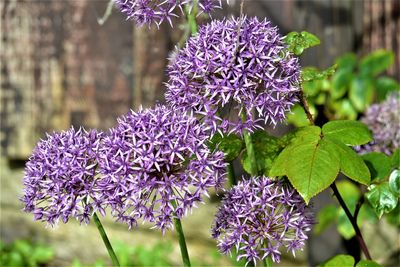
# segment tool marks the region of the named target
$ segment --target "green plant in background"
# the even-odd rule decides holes
[[[16,240],[10,244],[5,244],[0,240],[0,266],[26,266],[31,267],[42,266],[46,266],[53,260],[54,256],[54,251],[51,247],[43,245],[37,244],[32,243],[26,240]]]
[[[353,53],[346,54],[336,60],[335,65],[322,72],[318,71],[315,67],[306,67],[302,70],[303,90],[306,95],[311,112],[317,120],[322,116],[327,120],[336,120],[341,119],[354,120],[358,118],[360,114],[364,112],[366,108],[374,102],[379,102],[384,101],[388,93],[400,90],[400,86],[397,81],[381,74],[391,66],[394,61],[394,55],[392,51],[378,50],[360,59]],[[292,109],[293,113],[288,116],[288,122],[298,127],[308,125],[307,118],[301,106],[297,105]]]
[[[121,241],[117,241],[113,246],[121,266],[129,267],[140,266],[157,266],[170,267],[175,266],[171,260],[171,255],[173,251],[173,245],[170,241],[163,242],[159,242],[150,247],[146,247],[141,245],[137,246],[132,246]],[[219,266],[224,257],[216,248],[210,248],[208,252],[210,256],[208,261],[199,261],[193,260],[193,266]],[[236,255],[232,255],[235,257],[228,257],[231,265],[237,267],[245,265],[245,260],[235,261]],[[103,260],[97,259],[93,264],[89,264],[89,266],[96,267],[102,267],[106,266]],[[77,259],[75,259],[70,267],[79,267],[88,266],[87,264],[83,264]]]
[[[372,223],[377,223],[382,216],[391,224],[400,228],[400,205],[398,205],[400,196],[400,172],[399,157],[400,151],[399,149],[390,157],[383,153],[373,152],[362,155],[362,158],[368,167],[371,174],[371,181],[364,196],[356,185],[348,181],[341,181],[337,183],[339,190],[342,194],[343,198],[350,210],[357,218],[357,222],[360,228],[365,221]],[[342,209],[332,204],[322,208],[318,214],[317,219],[318,223],[314,229],[315,234],[320,234],[329,227],[332,223],[336,223],[338,232],[346,239],[350,239],[356,234],[350,222]]]

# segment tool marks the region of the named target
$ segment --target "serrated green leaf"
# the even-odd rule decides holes
[[[375,92],[372,78],[368,76],[366,77],[358,76],[353,79],[352,80],[350,87],[349,96],[349,98],[356,109],[361,112],[365,111],[366,108],[373,102],[374,96],[374,92]]]
[[[282,142],[276,137],[268,135],[268,133],[264,131],[255,131],[251,136],[254,147],[254,151],[257,163],[258,171],[264,175],[268,176],[269,172],[276,157],[277,157],[287,144]],[[247,153],[243,153],[242,162],[243,167],[246,172],[250,173],[251,168],[249,159]]]
[[[308,81],[325,79],[333,75],[334,74],[337,67],[338,66],[334,65],[325,70],[320,70],[314,67],[307,67],[302,69],[301,76],[301,80],[304,82],[308,82]]]
[[[332,86],[331,97],[334,99],[338,99],[344,96],[347,92],[350,87],[351,82],[353,77],[353,73],[347,69],[340,69],[342,70],[338,70],[332,78]]]
[[[225,135],[221,135],[218,133],[212,137],[210,142],[209,145],[210,150],[214,150],[217,149],[223,152],[224,152],[226,161],[233,161],[240,153],[244,147],[244,143],[242,139],[238,136],[233,134]]]
[[[317,221],[317,224],[315,225],[313,230],[316,235],[320,234],[325,230],[333,223],[336,221],[337,217],[337,208],[336,206],[331,204],[332,205],[327,205],[322,208],[318,213],[316,221]]]
[[[354,267],[355,261],[353,257],[349,255],[339,254],[328,260],[320,265],[318,266],[323,267]]]
[[[400,171],[398,170],[393,170],[389,177],[389,186],[392,192],[398,197],[400,197]]]
[[[395,209],[397,205],[398,201],[398,199],[390,189],[389,184],[386,182],[376,185],[371,185],[370,187],[370,191],[365,194],[366,198],[374,209],[379,218],[385,213],[387,213]]]
[[[360,260],[356,265],[356,267],[381,267],[383,266],[371,260]]]
[[[371,152],[361,156],[370,170],[372,181],[376,180],[377,181],[383,180],[389,176],[391,168],[391,160],[386,154],[377,152]]]
[[[362,75],[376,75],[384,71],[390,67],[390,65],[392,65],[394,61],[394,53],[390,51],[382,50],[377,50],[373,52],[366,56],[361,60],[359,68]]]
[[[322,126],[322,131],[323,135],[330,138],[335,139],[347,145],[360,145],[368,143],[372,140],[372,135],[370,131],[366,125],[358,121],[342,120],[335,121],[331,121]]]
[[[280,139],[286,147],[281,151],[279,155],[274,161],[268,176],[281,176],[286,175],[286,171],[287,159],[291,157],[291,149],[295,144],[309,142],[313,143],[319,141],[321,132],[321,128],[314,126],[306,126],[300,128],[293,132],[288,133]]]
[[[387,77],[381,77],[377,79],[376,84],[377,97],[379,102],[384,101],[389,93],[400,90],[400,84],[395,80],[391,78]]]
[[[345,69],[349,71],[353,71],[357,64],[357,57],[356,55],[352,53],[348,53],[338,58],[335,62],[338,66],[338,69]]]
[[[311,198],[328,187],[335,179],[339,171],[339,159],[333,147],[323,139],[318,141],[310,141],[303,143],[297,143],[290,147],[290,156],[286,157],[286,174],[288,177],[290,182],[303,198],[307,204]]]
[[[289,146],[282,151],[274,161],[270,170],[269,175],[270,176],[283,176],[287,174],[287,169],[286,171],[287,163],[287,158],[289,158],[291,154],[291,147]]]
[[[345,145],[341,142],[331,138],[325,135],[325,140],[332,143],[336,150],[339,155],[340,161],[340,171],[345,175],[351,179],[362,184],[366,185],[370,185],[371,176],[369,170],[367,166],[361,157],[353,150]]]
[[[314,35],[308,32],[304,31],[300,32],[302,33],[295,32],[291,32],[285,36],[284,41],[288,45],[288,49],[289,51],[295,53],[293,54],[299,55],[303,53],[304,49],[315,46],[319,44],[320,44],[320,40]]]
[[[392,154],[391,159],[391,164],[392,168],[395,168],[400,169],[400,148],[399,148]]]

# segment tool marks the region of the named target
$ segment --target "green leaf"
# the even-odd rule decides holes
[[[390,51],[382,50],[377,50],[366,56],[361,60],[359,68],[362,75],[376,75],[384,71],[390,67],[390,65],[392,65],[394,61],[394,53]]]
[[[356,265],[356,267],[381,267],[383,266],[371,260],[360,260]]]
[[[359,190],[357,186],[348,180],[343,180],[336,183],[338,189],[346,205],[349,209],[351,213],[354,213],[357,202],[361,195]],[[349,239],[356,235],[352,225],[347,216],[342,208],[339,208],[338,215],[338,222],[337,227],[338,231],[345,239]]]
[[[301,80],[304,81],[308,81],[325,79],[333,75],[335,72],[337,66],[335,64],[327,69],[321,71],[314,67],[307,67],[302,69],[301,76]]]
[[[348,240],[355,236],[355,231],[350,221],[342,208],[340,208],[338,214],[337,230],[339,233],[344,239]]]
[[[372,181],[376,180],[378,181],[384,179],[389,176],[391,168],[391,160],[386,154],[377,152],[371,152],[361,156],[363,160],[364,160],[370,171],[372,179]]]
[[[351,179],[362,184],[366,185],[370,185],[371,176],[369,170],[367,166],[361,157],[352,149],[348,147],[339,141],[335,139],[331,139],[330,137],[326,136],[325,138],[326,142],[331,142],[335,149],[339,155],[340,161],[340,171],[345,175]]]
[[[333,110],[335,114],[335,118],[342,120],[356,120],[358,115],[358,113],[348,99],[341,99],[341,100],[328,103],[329,108]]]
[[[274,161],[268,176],[281,176],[286,175],[287,171],[286,170],[287,163],[287,159],[291,157],[291,149],[294,145],[298,143],[313,142],[317,142],[320,138],[321,129],[316,126],[305,126],[307,127],[302,127],[293,132],[287,134],[282,138],[286,143],[290,143],[279,155]]]
[[[355,261],[353,257],[349,255],[340,254],[335,256],[319,266],[324,267],[353,267],[355,263]]]
[[[335,62],[338,66],[338,69],[344,69],[349,71],[353,71],[357,64],[357,57],[356,55],[352,53],[348,53],[338,58]]]
[[[272,164],[275,159],[284,148],[288,144],[283,142],[279,138],[272,136],[268,135],[268,133],[264,131],[256,131],[251,136],[254,147],[254,150],[256,158],[258,170],[261,173],[268,176],[270,170],[272,166]],[[248,157],[247,153],[243,153],[242,162],[243,167],[246,172],[250,173],[251,168],[250,164],[250,160]]]
[[[294,136],[291,140],[291,144],[283,150],[274,162],[269,176],[278,176],[287,175],[291,183],[307,203],[314,196],[329,186],[335,179],[339,171],[340,161],[334,145],[321,139],[321,129],[315,125],[301,128],[295,132]]]
[[[387,214],[386,215],[385,217],[387,221],[391,224],[396,226],[400,226],[400,205],[397,205],[396,208]]]
[[[349,97],[354,106],[358,111],[362,112],[373,102],[374,96],[374,91],[373,80],[369,77],[364,77],[358,76],[353,79],[350,86]]]
[[[240,153],[244,147],[244,143],[242,139],[238,136],[233,134],[225,135],[221,135],[218,133],[213,136],[209,145],[210,150],[214,150],[217,149],[224,152],[226,161],[233,161]]]
[[[320,40],[314,35],[308,32],[304,31],[300,32],[302,33],[295,32],[291,32],[287,34],[284,40],[287,45],[288,43],[288,50],[293,53],[297,55],[301,55],[303,53],[304,49],[315,46],[320,44]]]
[[[308,98],[311,97],[319,95],[320,91],[321,91],[322,87],[323,80],[312,80],[305,82],[304,80],[302,83],[303,89],[305,94]],[[311,102],[313,101],[309,101]],[[312,103],[308,103],[310,104]]]
[[[346,69],[340,69],[342,70],[338,70],[332,78],[332,88],[331,95],[333,99],[338,99],[344,96],[350,87],[351,82],[353,77],[353,73],[350,71]]]
[[[376,185],[371,185],[370,187],[370,191],[365,194],[366,198],[374,209],[379,218],[385,213],[387,213],[391,211],[396,208],[398,201],[398,199],[389,188],[389,184],[386,182]]]
[[[384,101],[389,93],[395,91],[399,91],[400,89],[400,84],[395,80],[391,78],[387,77],[381,77],[377,79],[376,83],[377,97],[379,102]]]
[[[372,135],[370,131],[366,125],[362,123],[357,121],[343,120],[339,120],[335,121],[331,121],[322,126],[322,132],[324,136],[330,138],[335,139],[347,145],[360,145],[368,143],[372,140]]]
[[[309,125],[310,123],[308,120],[306,115],[303,109],[300,105],[297,104],[292,108],[291,113],[290,112],[287,116],[287,121],[292,124],[298,127],[301,127]],[[317,114],[317,110],[315,108],[311,103],[309,107],[310,109],[310,111],[314,118],[315,118]]]
[[[286,172],[290,182],[303,198],[307,204],[311,198],[328,187],[335,179],[339,171],[339,159],[333,147],[324,140],[321,140],[316,142],[309,142],[296,144],[290,148],[290,157],[286,158],[287,161]]]
[[[400,169],[400,148],[399,148],[392,154],[391,159],[391,164],[392,168],[395,168]]]
[[[348,180],[342,180],[336,183],[338,190],[340,193],[344,201],[352,213],[354,212],[357,202],[360,197],[361,194],[357,186],[353,183]]]
[[[398,170],[393,170],[389,177],[389,186],[392,192],[398,197],[400,197],[400,171]]]
[[[319,234],[320,234],[326,229],[333,223],[334,223],[337,218],[337,208],[336,206],[331,204],[332,205],[327,205],[322,208],[318,213],[317,218],[317,223],[314,227],[314,233],[318,235]]]

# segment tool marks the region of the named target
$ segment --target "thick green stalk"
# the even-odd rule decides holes
[[[245,143],[247,155],[250,160],[250,174],[253,176],[258,175],[258,169],[256,161],[255,153],[254,148],[252,141],[252,139],[250,133],[245,129],[243,129],[243,135]],[[244,123],[247,119],[247,116],[243,113],[242,112],[241,117],[241,118]]]
[[[197,9],[198,9],[197,5],[197,1],[193,1],[193,6],[186,5],[185,8],[186,13],[188,22],[192,35],[196,34],[198,31],[198,26],[196,21]]]
[[[228,177],[231,184],[231,186],[235,186],[237,183],[237,181],[235,175],[233,164],[232,162],[229,162],[227,168]]]
[[[189,257],[188,253],[185,239],[184,234],[181,223],[180,219],[176,218],[174,218],[174,224],[176,231],[178,234],[179,243],[180,247],[183,264],[185,267],[189,267],[191,266]]]
[[[94,213],[93,216],[94,221],[102,238],[114,266],[119,267],[120,265],[115,253],[110,242],[102,225],[96,213]]]
[[[263,259],[263,263],[264,267],[271,267],[273,266],[272,261],[270,257],[267,257]]]

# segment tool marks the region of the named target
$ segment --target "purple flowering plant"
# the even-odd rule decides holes
[[[121,221],[128,223],[130,229],[141,218],[163,231],[172,227],[173,217],[182,218],[198,204],[202,202],[203,195],[208,195],[207,191],[211,188],[221,189],[226,176],[225,171],[226,165],[223,152],[217,151],[212,151],[205,145],[209,135],[206,125],[200,123],[196,118],[165,106],[156,106],[155,108],[131,112],[118,120],[118,124],[104,139],[104,143],[100,150],[100,170],[102,177],[98,186],[102,193],[102,197],[111,208],[112,215]]]
[[[34,213],[34,219],[54,225],[61,219],[65,224],[72,216],[85,224],[94,221],[109,253],[114,266],[121,266],[97,214],[107,216],[107,210],[117,222],[126,223],[128,229],[134,229],[139,221],[146,222],[163,233],[169,230],[176,230],[184,267],[191,265],[181,221],[196,209],[199,204],[208,204],[205,200],[211,192],[223,196],[210,231],[221,253],[237,255],[236,259],[256,265],[261,263],[267,266],[279,263],[283,252],[294,254],[304,248],[311,230],[318,222],[310,205],[311,199],[330,186],[357,238],[360,249],[368,261],[372,259],[357,221],[359,208],[367,205],[379,215],[392,212],[397,206],[399,195],[398,132],[393,124],[398,121],[398,97],[394,96],[379,106],[372,106],[361,121],[343,120],[316,122],[310,111],[306,94],[302,87],[304,83],[328,77],[335,70],[321,71],[314,69],[301,70],[298,57],[306,49],[320,43],[315,35],[305,32],[292,32],[285,36],[268,20],[244,16],[242,0],[240,17],[214,20],[198,28],[196,13],[208,13],[223,6],[220,0],[112,0],[124,15],[140,24],[158,24],[167,21],[172,25],[173,18],[183,14],[192,33],[184,46],[176,49],[168,64],[165,99],[168,104],[130,112],[118,118],[116,126],[105,132],[72,129],[47,135],[46,139],[39,141],[25,167],[23,202],[25,211]],[[310,124],[276,138],[268,134],[264,127],[284,123],[294,104],[301,107]],[[335,182],[339,172],[365,191],[368,202],[364,204],[361,196],[355,211],[342,196]],[[387,153],[385,160],[390,161],[387,174],[377,177],[375,156],[361,156],[355,151],[359,148],[379,147],[379,151]],[[241,167],[247,174],[239,177],[234,172]]]

